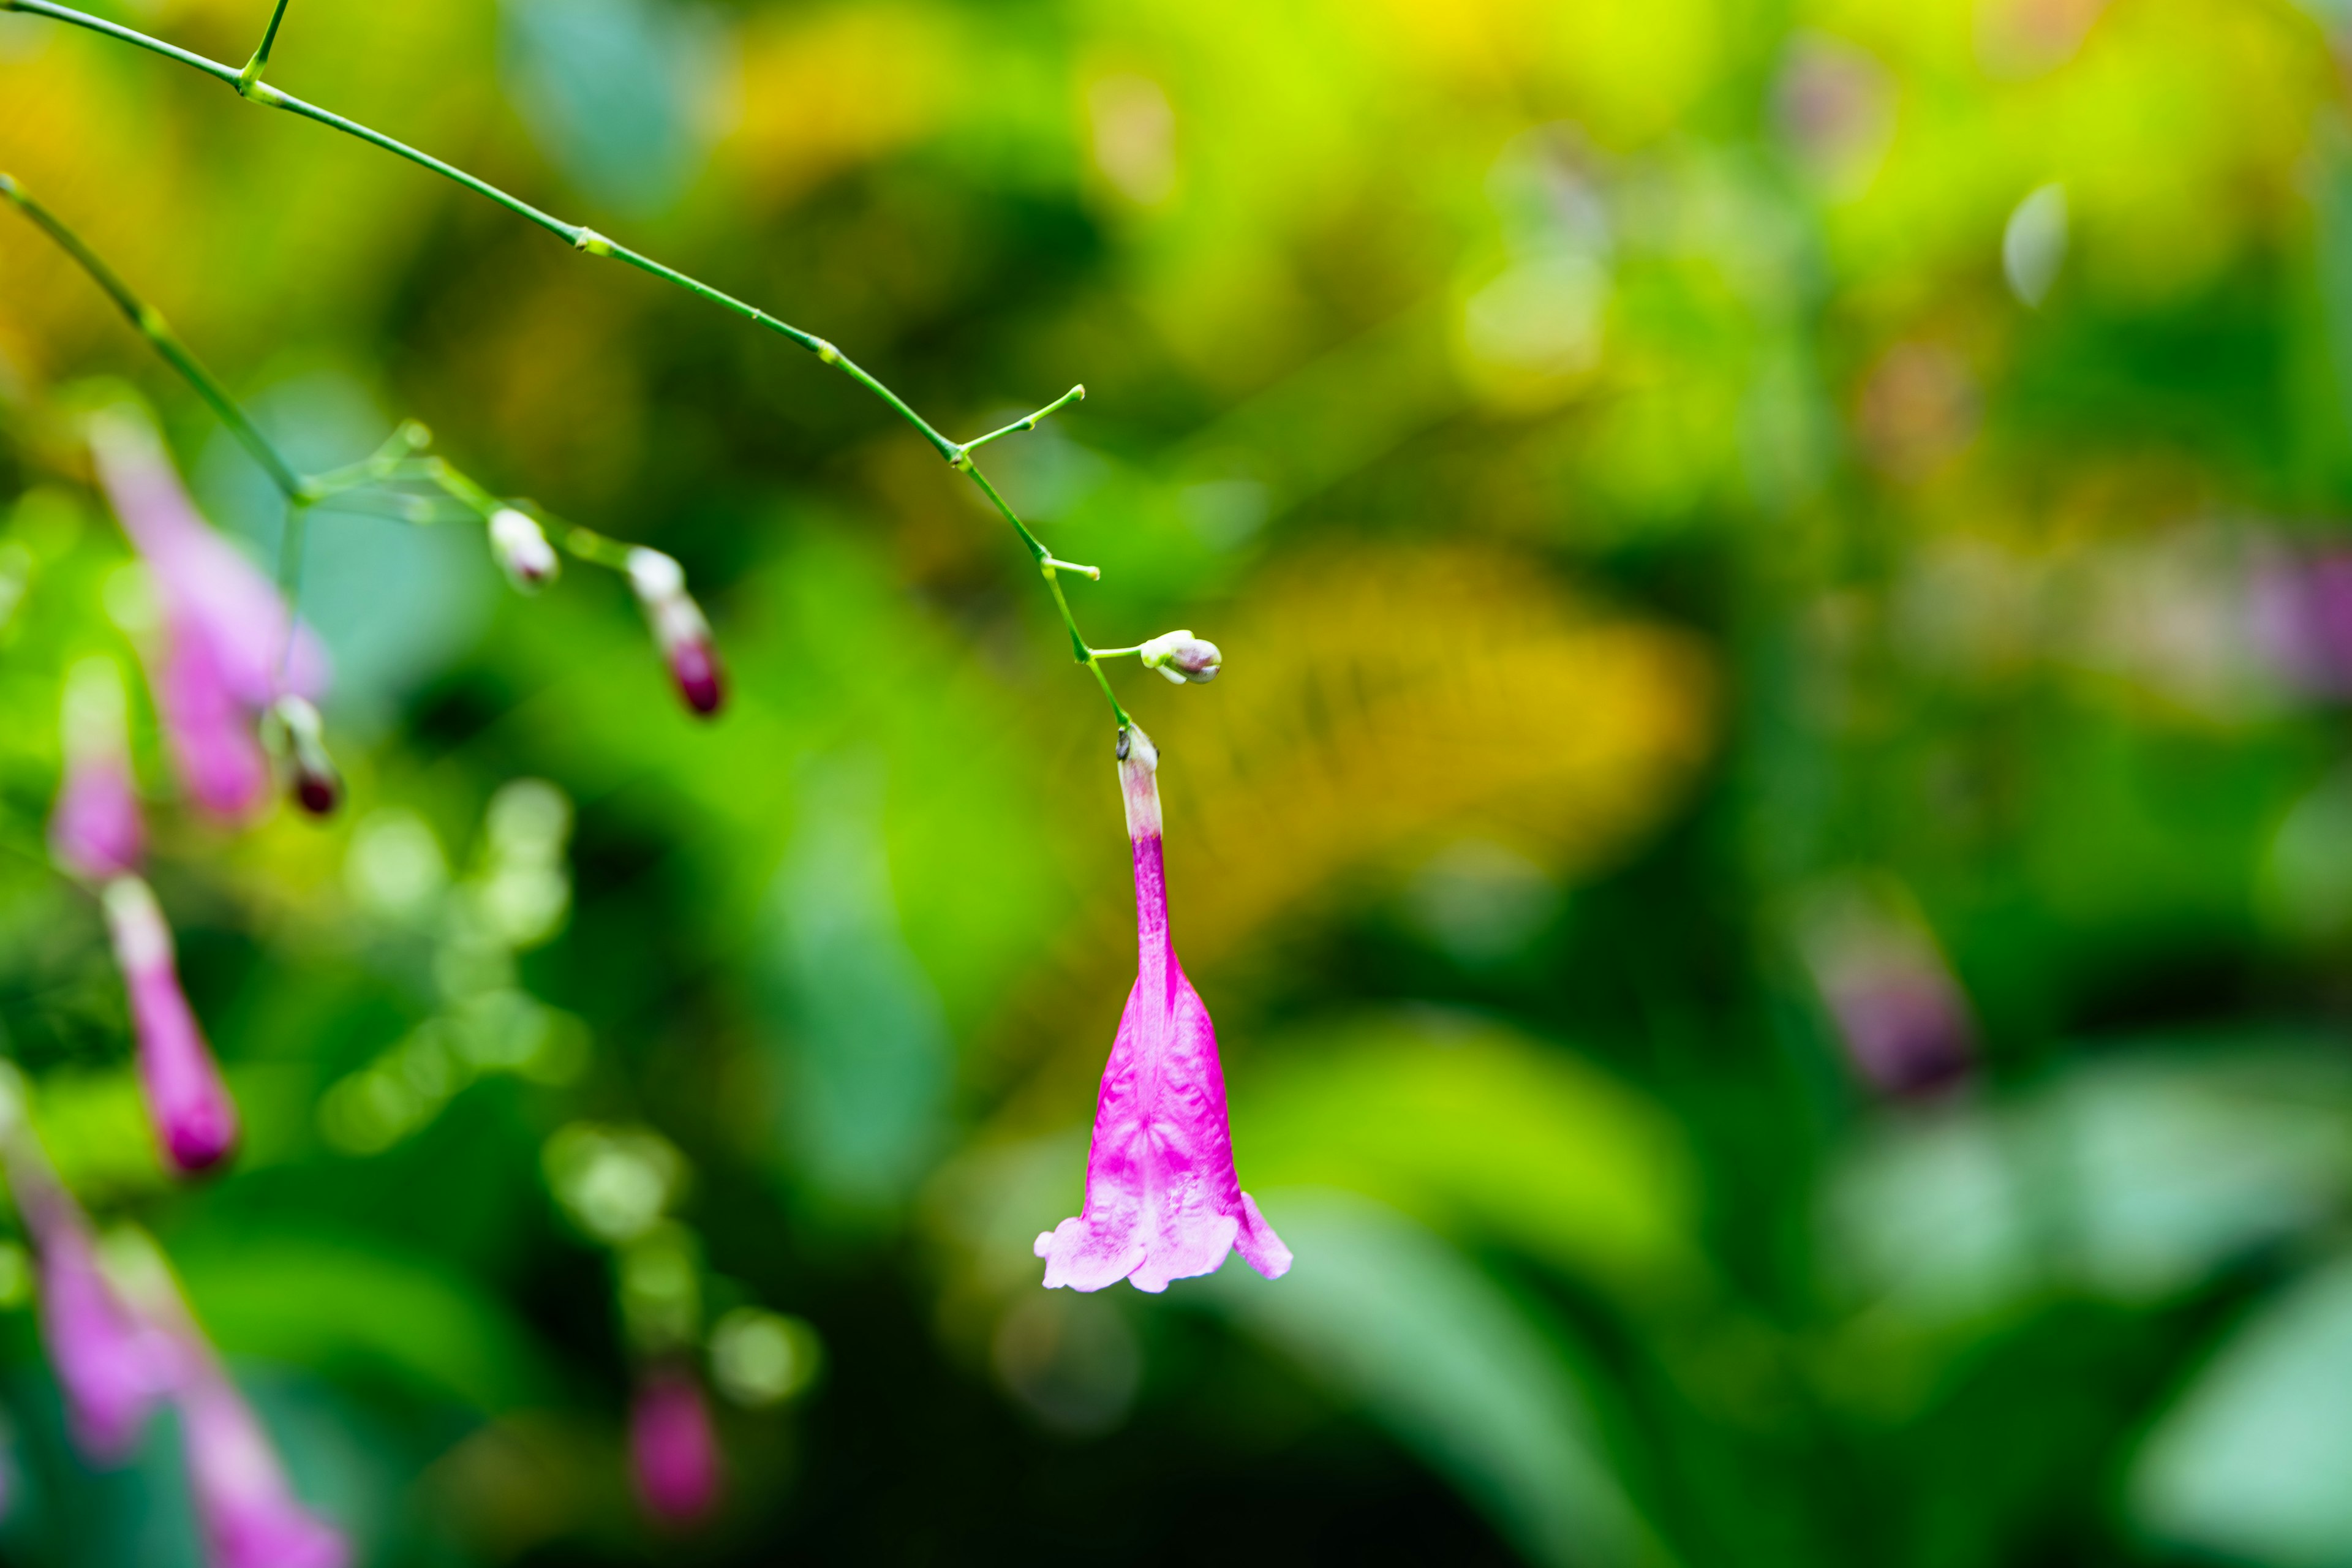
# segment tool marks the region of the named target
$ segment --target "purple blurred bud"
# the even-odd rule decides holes
[[[171,933],[147,885],[133,876],[110,881],[104,890],[104,902],[117,960],[124,976],[135,1035],[139,1073],[152,1123],[169,1163],[181,1173],[194,1173],[219,1163],[233,1152],[239,1133],[236,1108],[180,986],[176,973]]]
[[[274,735],[280,742],[288,760],[293,796],[299,806],[313,816],[331,816],[341,799],[342,788],[340,774],[324,745],[320,717],[309,700],[289,695],[273,703],[270,713]]]
[[[1975,1055],[1975,1029],[1969,1006],[1935,942],[1899,889],[1857,878],[1817,892],[1805,913],[1801,934],[1804,956],[1857,1074],[1880,1093],[1897,1099],[1928,1096],[1968,1076]]]
[[[698,606],[686,591],[683,570],[674,559],[659,552],[638,547],[629,552],[627,572],[659,649],[682,695],[694,712],[708,717],[719,710],[724,697],[723,677],[708,625]]]
[[[49,845],[56,861],[76,875],[97,882],[137,870],[143,853],[143,827],[129,767],[124,713],[126,701],[120,670],[110,658],[91,658],[76,665],[66,680],[63,725],[64,777],[48,826]]]
[[[493,554],[511,584],[520,591],[532,594],[555,580],[560,572],[560,560],[536,519],[514,508],[501,508],[488,520],[488,533]]]
[[[633,1472],[639,1496],[648,1511],[665,1523],[689,1525],[706,1517],[717,1506],[722,1488],[720,1455],[704,1392],[695,1373],[685,1363],[666,1361],[650,1366],[642,1376],[631,1417],[630,1447]]]
[[[1221,668],[1221,652],[1214,644],[1194,637],[1189,630],[1177,630],[1141,644],[1141,658],[1146,668],[1156,669],[1173,683],[1205,683],[1214,679]]]
[[[344,1568],[352,1554],[342,1533],[303,1509],[292,1493],[277,1454],[260,1423],[235,1386],[205,1352],[178,1394],[191,1488],[203,1531],[208,1568]]]
[[[8,1175],[35,1256],[41,1336],[66,1404],[69,1426],[78,1448],[93,1463],[112,1464],[129,1457],[155,1405],[174,1382],[175,1362],[170,1342],[128,1307],[101,1271],[85,1217],[69,1194],[57,1183],[26,1115],[21,1079],[11,1066],[0,1074],[0,1148],[5,1148]]]

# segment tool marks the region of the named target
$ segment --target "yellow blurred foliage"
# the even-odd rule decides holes
[[[1265,572],[1255,594],[1213,627],[1228,664],[1218,684],[1160,705],[1150,728],[1161,750],[1174,932],[1186,964],[1202,972],[1237,955],[1353,871],[1406,862],[1470,828],[1495,834],[1537,855],[1565,877],[1588,876],[1629,849],[1682,801],[1712,744],[1717,700],[1712,663],[1696,637],[1580,601],[1530,559],[1483,548],[1360,548],[1307,553]],[[1119,994],[1118,973],[1133,967],[1131,902],[1124,886],[1108,887],[1061,966],[1007,1018],[1013,1055],[1056,1054],[1073,1071],[1099,1065],[1104,1039],[1046,1037],[1075,990]]]
[[[941,120],[955,79],[950,69],[956,52],[950,18],[924,6],[884,5],[839,8],[813,16],[797,12],[764,15],[748,24],[740,38],[742,113],[721,154],[736,162],[756,202],[771,207],[784,205],[828,176],[916,142]]]

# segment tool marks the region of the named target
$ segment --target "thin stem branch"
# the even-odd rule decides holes
[[[1043,572],[1081,662],[1092,671],[1123,727],[1129,721],[1077,630],[1055,575],[1058,563],[972,463],[971,449],[1017,430],[1034,428],[1038,419],[1084,395],[1082,386],[1023,421],[961,446],[940,432],[899,396],[829,342],[587,227],[564,221],[469,173],[360,123],[261,83],[258,68],[275,37],[287,0],[279,0],[257,60],[242,71],[143,34],[49,0],[0,0],[0,10],[21,11],[76,26],[163,56],[230,85],[249,100],[326,125],[438,174],[562,237],[576,250],[625,262],[785,337],[854,379],[909,424],[945,459],[973,480],[1009,521]],[[242,421],[193,366],[159,340],[157,345],[234,426]],[[273,469],[273,478],[295,476],[281,461]],[[583,554],[567,534],[566,548]]]
[[[258,82],[266,68],[289,5],[289,0],[277,0],[269,23],[256,51],[239,76],[237,84],[240,94],[248,91],[253,85]]]
[[[0,193],[65,251],[100,288],[135,328],[216,413],[257,460],[291,504],[309,498],[305,480],[259,430],[224,388],[182,343],[159,311],[138,298],[119,275],[73,231],[7,174],[0,173]]]
[[[1034,429],[1040,421],[1074,401],[1082,401],[1086,395],[1084,385],[1079,384],[1051,404],[1019,420],[962,444],[959,450],[966,458],[974,449],[1004,437]]]

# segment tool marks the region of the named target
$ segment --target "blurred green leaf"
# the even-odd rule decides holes
[[[1704,1270],[1697,1246],[1696,1179],[1687,1152],[1670,1121],[1651,1104],[1582,1059],[1496,1024],[1464,1016],[1373,1016],[1320,1032],[1278,1054],[1234,1092],[1234,1144],[1246,1187],[1307,1184],[1348,1189],[1401,1209],[1450,1235],[1500,1241],[1568,1269],[1622,1287],[1691,1284]]]
[[[2147,1530],[2167,1540],[2225,1554],[2230,1560],[2287,1568],[2329,1568],[2352,1560],[2352,1261],[2339,1259],[2256,1309],[2233,1331],[2147,1437],[2132,1473],[2131,1496],[2135,1516]]]
[[[1288,1275],[1270,1283],[1234,1262],[1208,1280],[1205,1293],[1243,1329],[1293,1358],[1338,1394],[1362,1406],[1465,1491],[1538,1563],[1560,1568],[1619,1568],[1669,1561],[1622,1489],[1614,1459],[1601,1442],[1573,1363],[1497,1284],[1440,1239],[1391,1209],[1351,1194],[1286,1187],[1265,1192],[1263,1205],[1298,1259]]]

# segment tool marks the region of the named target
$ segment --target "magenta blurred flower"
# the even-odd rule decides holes
[[[2336,549],[2300,553],[2284,551],[2257,563],[2250,586],[2251,610],[2256,642],[2281,676],[2294,688],[2311,697],[2339,700],[2352,694],[2352,550]]]
[[[715,713],[723,701],[723,678],[706,618],[686,588],[683,571],[677,561],[665,553],[642,547],[629,551],[627,575],[674,680],[691,710],[706,717]]]
[[[722,1483],[719,1449],[702,1387],[691,1369],[680,1362],[662,1361],[649,1366],[641,1379],[631,1417],[630,1449],[633,1474],[639,1496],[651,1514],[671,1524],[688,1524],[706,1517],[718,1503]]]
[[[144,850],[142,821],[130,771],[124,710],[126,703],[121,675],[111,660],[95,658],[76,666],[66,681],[63,730],[64,777],[48,825],[48,842],[57,863],[79,877],[98,882],[137,870]]]
[[[150,889],[138,877],[123,877],[106,885],[103,899],[118,964],[124,976],[135,1037],[139,1073],[152,1122],[169,1163],[183,1173],[199,1172],[226,1159],[236,1146],[239,1130],[235,1106],[181,989],[175,969],[172,936]]]
[[[58,1184],[27,1120],[20,1079],[11,1067],[0,1074],[0,1141],[11,1186],[35,1255],[40,1332],[61,1392],[76,1446],[94,1463],[119,1463],[134,1447],[151,1413],[173,1384],[175,1362],[171,1342],[126,1305],[101,1271],[87,1221],[70,1195]]]
[[[1101,1083],[1083,1212],[1037,1238],[1034,1253],[1045,1261],[1045,1285],[1094,1291],[1126,1277],[1140,1290],[1160,1291],[1173,1279],[1213,1272],[1234,1249],[1263,1277],[1278,1278],[1289,1268],[1293,1257],[1239,1186],[1234,1163],[1222,1073],[1211,1017],[1179,965],[1169,931],[1156,750],[1139,727],[1121,735],[1120,773],[1137,881],[1139,967]]]
[[[1968,1077],[1975,1057],[1975,1030],[1969,1005],[1935,942],[1900,889],[1870,879],[1856,877],[1816,889],[1804,912],[1801,935],[1804,955],[1855,1072],[1874,1090],[1895,1099],[1930,1096]]]
[[[192,1491],[204,1535],[207,1568],[345,1568],[351,1552],[342,1533],[302,1508],[292,1492],[276,1452],[255,1414],[205,1346],[190,1346],[191,1371],[177,1394]]]
[[[219,816],[236,817],[255,808],[268,790],[268,773],[255,731],[254,718],[283,691],[316,699],[328,682],[325,652],[306,626],[289,631],[287,607],[268,579],[196,513],[160,442],[142,416],[120,406],[93,417],[89,434],[101,483],[118,517],[152,574],[160,603],[161,626],[151,670],[158,711],[176,769],[197,804]]]

